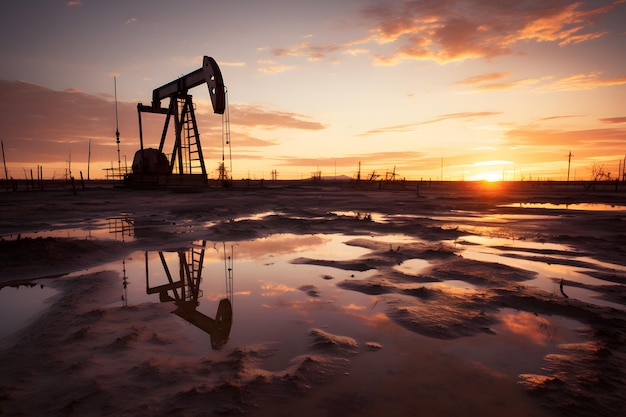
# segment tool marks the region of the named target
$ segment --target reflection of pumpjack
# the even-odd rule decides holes
[[[200,287],[202,267],[206,242],[203,240],[201,248],[192,248],[186,251],[178,251],[180,280],[174,281],[171,273],[163,254],[160,250],[159,255],[168,280],[168,284],[150,287],[148,269],[148,256],[146,251],[146,290],[148,294],[158,294],[161,302],[175,301],[176,308],[173,313],[209,334],[211,339],[211,345],[214,350],[220,350],[227,342],[231,331],[233,313],[231,300],[232,296],[232,267],[228,266],[227,285],[227,298],[220,300],[216,314],[214,319],[198,311],[199,299],[202,295]],[[228,258],[232,263],[232,258]]]

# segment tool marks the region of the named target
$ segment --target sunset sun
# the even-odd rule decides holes
[[[475,176],[475,180],[491,182],[495,182],[503,180],[502,179],[502,172],[490,171],[486,172],[484,172]]]

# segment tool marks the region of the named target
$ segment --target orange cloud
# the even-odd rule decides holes
[[[545,117],[538,120],[542,121],[545,121],[561,119],[574,118],[580,117],[580,115],[559,115],[555,116],[553,116]]]
[[[471,77],[453,83],[450,85],[476,85],[475,90],[481,91],[505,90],[527,85],[542,83],[538,86],[542,90],[558,90],[563,91],[582,90],[603,87],[626,84],[626,76],[607,78],[602,78],[602,72],[598,71],[585,74],[575,74],[552,81],[553,77],[531,78],[524,78],[507,82],[491,83],[484,82],[501,79],[509,76],[511,73],[492,73],[479,75]]]
[[[606,123],[615,124],[626,123],[626,116],[621,116],[623,117],[619,117],[603,118],[599,119],[601,122]]]
[[[407,151],[409,152],[383,152],[367,154],[358,154],[340,157],[308,158],[304,158],[300,156],[280,156],[275,159],[282,161],[278,165],[299,167],[303,166],[327,168],[338,167],[345,167],[357,169],[360,162],[365,172],[368,165],[379,167],[393,167],[394,165],[403,166],[413,161],[417,161],[424,157],[424,153]]]
[[[293,292],[297,290],[287,286],[283,284],[271,282],[265,282],[264,280],[260,286],[261,291],[261,296],[266,297],[275,297],[284,294],[288,292]]]
[[[79,88],[70,88],[65,91],[57,91],[26,82],[0,80],[0,93],[4,99],[0,101],[0,124],[3,128],[3,139],[9,161],[15,163],[30,163],[59,162],[67,160],[71,150],[73,160],[87,160],[88,144],[91,140],[91,162],[109,162],[117,159],[115,134],[116,126],[114,101],[112,95],[98,95],[86,94]],[[283,128],[309,130],[321,130],[326,128],[323,124],[309,119],[304,115],[291,112],[274,111],[256,106],[231,104],[229,108],[231,116],[231,135],[238,147],[263,147],[276,144],[270,140],[259,139],[248,133],[251,129],[273,130]],[[139,145],[137,118],[137,103],[119,101],[118,106],[121,155],[127,155],[130,162]],[[221,147],[221,123],[218,117],[210,112],[197,112],[197,116],[203,139],[203,147],[210,149]],[[144,114],[142,117],[145,147],[158,145],[162,131],[164,120],[162,115]]]
[[[450,85],[470,85],[483,83],[489,81],[493,81],[497,80],[511,76],[511,73],[507,72],[497,72],[493,73],[482,74],[466,78],[462,80],[454,82]]]
[[[584,90],[588,89],[626,84],[626,75],[618,77],[608,78],[601,78],[601,72],[598,71],[587,74],[575,74],[556,81],[548,88],[555,90],[563,90],[567,91],[576,90]]]
[[[289,66],[281,64],[271,60],[259,60],[257,63],[260,65],[258,69],[259,72],[269,73],[272,74],[276,73],[280,73],[291,70],[297,68],[294,66]]]
[[[274,48],[272,53],[275,57],[294,56],[304,56],[311,61],[317,61],[327,56],[329,54],[341,50],[342,46],[338,44],[334,44],[318,46],[312,45],[308,42],[306,42],[287,48]]]
[[[541,81],[541,79],[533,78],[525,78],[508,82],[498,83],[494,83],[486,84],[476,87],[476,91],[494,91],[507,90],[519,87],[525,85],[533,84],[537,83]]]
[[[32,161],[65,161],[72,144],[84,144],[84,153],[86,153],[89,139],[93,139],[93,154],[104,154],[107,147],[114,145],[115,119],[115,108],[110,98],[86,94],[76,87],[62,92],[49,89],[33,84],[20,81],[8,81],[0,80],[0,92],[6,100],[0,101],[0,125],[4,126],[5,145],[10,142],[12,162]],[[136,105],[119,103],[120,114],[134,113],[132,130],[136,133]],[[130,131],[130,119],[124,118],[120,123],[120,131],[125,134]],[[75,145],[75,157],[78,152]]]
[[[433,119],[432,119],[419,123],[420,125],[434,123],[447,120],[454,119],[473,119],[477,117],[486,117],[501,114],[500,112],[490,112],[485,111],[481,112],[464,112],[448,114],[441,115]]]
[[[462,112],[458,113],[454,113],[441,115],[431,119],[421,122],[397,125],[384,127],[370,130],[358,135],[360,137],[368,137],[376,134],[391,133],[401,133],[413,131],[417,127],[421,125],[430,124],[452,119],[473,119],[477,117],[484,117],[502,114],[499,112]]]
[[[510,146],[529,146],[552,147],[560,147],[564,149],[584,149],[600,154],[610,155],[623,153],[623,143],[626,132],[626,128],[585,129],[579,130],[568,130],[546,129],[530,126],[510,130],[505,135]]]
[[[248,105],[230,105],[230,112],[233,120],[236,120],[237,126],[258,127],[269,129],[286,128],[308,130],[322,130],[326,128],[324,125],[318,122],[305,120],[306,116],[296,113],[291,112],[269,111],[258,106]]]
[[[512,47],[519,41],[528,40],[539,42],[556,42],[561,46],[583,42],[604,36],[607,32],[591,31],[596,19],[612,10],[621,0],[603,6],[584,8],[584,3],[564,0],[547,2],[524,1],[516,2],[486,2],[482,0],[444,0],[437,2],[419,2],[411,1],[378,5],[365,10],[363,15],[374,23],[370,39],[382,44],[395,44],[395,51],[385,56],[380,54],[373,56],[375,63],[388,65],[409,59],[431,59],[442,63],[482,57],[487,58],[514,53]]]

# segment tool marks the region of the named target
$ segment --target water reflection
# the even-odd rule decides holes
[[[200,288],[202,280],[202,273],[206,247],[206,241],[202,241],[200,245],[184,250],[177,251],[177,265],[173,269],[168,262],[163,251],[158,251],[159,259],[168,282],[158,285],[151,285],[150,279],[149,254],[145,251],[146,294],[158,294],[160,302],[175,302],[176,308],[173,313],[210,335],[212,349],[219,351],[228,341],[232,325],[233,313],[232,303],[233,295],[233,249],[231,245],[231,255],[226,255],[226,245],[224,244],[225,277],[226,285],[226,298],[220,299],[214,318],[208,316],[198,310],[199,300],[203,294]],[[171,272],[178,270],[178,275]],[[126,279],[123,287],[126,289]]]
[[[607,285],[607,281],[593,276],[594,272],[621,274],[626,270],[623,265],[599,261],[590,257],[582,256],[567,245],[551,243],[539,243],[532,241],[527,241],[484,236],[469,236],[463,236],[452,243],[463,249],[462,257],[476,261],[496,263],[535,272],[537,277],[525,282],[524,285],[538,288],[551,293],[555,296],[565,296],[592,304],[624,310],[624,305],[602,298],[602,288]]]
[[[134,218],[129,215],[122,214],[122,215],[114,217],[107,219],[108,223],[108,233],[113,234],[116,240],[126,241],[129,238],[134,238],[134,225],[135,223]]]
[[[596,211],[626,211],[626,206],[624,205],[589,203],[560,204],[548,203],[534,203],[521,202],[498,206],[501,207],[515,207],[537,209],[558,209],[573,210]]]
[[[86,240],[113,239],[124,242],[129,242],[134,240],[135,236],[134,230],[135,224],[134,218],[130,215],[126,213],[122,213],[118,216],[86,222],[79,227],[67,227],[71,224],[61,223],[52,224],[49,229],[43,229],[33,232],[23,232],[4,235],[0,236],[0,239],[10,241],[24,239],[51,238],[61,238]]]
[[[10,335],[21,328],[45,309],[50,298],[58,293],[57,291],[44,284],[42,279],[38,282],[12,283],[0,283],[0,340]]]

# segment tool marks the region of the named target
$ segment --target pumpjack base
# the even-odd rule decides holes
[[[125,179],[125,186],[129,188],[185,188],[208,187],[208,178],[206,174],[141,174],[131,173]]]

